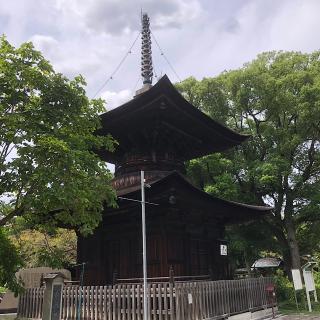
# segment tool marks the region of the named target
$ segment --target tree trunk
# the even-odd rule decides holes
[[[291,271],[292,267],[291,257],[289,249],[287,248],[287,244],[286,244],[282,251],[283,259],[283,264],[285,274],[286,274],[290,281],[292,281],[292,275]]]
[[[273,220],[267,219],[264,220],[269,226],[277,239],[280,245],[283,259],[284,267],[284,271],[290,280],[291,278],[292,280],[292,276],[291,271],[292,267],[291,250],[290,252],[288,241],[286,229],[284,225],[283,224],[283,220],[279,219],[278,221],[275,221],[276,218],[274,216]],[[278,213],[279,217],[280,213]]]
[[[244,250],[244,259],[246,268],[249,276],[251,277],[252,275],[251,268],[251,264],[249,262],[247,251],[248,250]]]
[[[296,237],[296,229],[293,221],[292,220],[291,216],[285,218],[285,228],[287,232],[287,240],[291,258],[291,265],[292,269],[301,269],[301,266],[299,248],[298,243]]]

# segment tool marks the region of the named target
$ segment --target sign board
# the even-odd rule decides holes
[[[52,298],[52,299],[51,320],[60,320],[61,308],[62,290],[62,285],[60,284],[55,284],[57,285],[53,285]]]
[[[294,289],[297,291],[298,290],[302,290],[303,288],[302,280],[301,278],[301,274],[299,269],[293,269],[291,270],[292,272],[292,276],[294,285]]]
[[[227,245],[223,244],[221,244],[220,247],[220,255],[225,256],[227,256]]]
[[[303,275],[306,288],[307,291],[315,291],[315,285],[312,271],[310,270],[303,270]]]

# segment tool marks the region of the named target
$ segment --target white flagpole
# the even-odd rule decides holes
[[[147,320],[148,318],[147,313],[148,315],[147,296],[147,265],[146,244],[146,229],[145,208],[145,190],[144,175],[144,171],[141,171],[141,203],[142,213],[141,211],[142,217],[142,228],[143,260],[143,320]]]

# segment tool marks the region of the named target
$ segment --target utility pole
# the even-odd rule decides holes
[[[141,201],[136,199],[132,199],[124,197],[119,196],[118,198],[122,200],[130,201],[135,202],[140,202],[141,204],[142,229],[143,257],[143,320],[148,320],[148,316],[147,291],[147,265],[146,242],[146,226],[145,209],[145,205],[146,203],[152,205],[158,206],[160,204],[145,201],[145,187],[146,185],[149,189],[151,186],[147,184],[145,184],[144,174],[144,170],[140,172],[141,178]]]
[[[142,218],[142,233],[143,255],[143,320],[148,320],[148,315],[147,317],[148,312],[147,299],[147,264],[146,243],[146,229],[145,208],[145,188],[144,171],[141,171],[141,204],[142,212],[141,210]]]

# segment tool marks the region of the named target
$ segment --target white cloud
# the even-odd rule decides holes
[[[274,18],[272,25],[270,27],[270,32],[272,44],[274,47],[285,50],[312,51],[320,48],[320,40],[318,36],[315,36],[320,28],[319,11],[320,13],[320,1],[316,0],[310,0],[306,1],[296,1],[292,3],[287,2],[287,4],[280,9],[278,13]]]
[[[119,106],[133,98],[133,93],[131,90],[127,89],[117,92],[111,91],[105,91],[101,94],[101,98],[106,100],[106,109],[109,110],[113,109]]]
[[[236,7],[229,2],[230,9],[228,14],[219,16],[215,15],[217,19],[212,19],[214,13],[209,11],[203,21],[194,23],[192,28],[185,29],[180,35],[177,49],[173,50],[179,58],[175,63],[176,69],[182,70],[182,78],[193,75],[199,78],[216,75],[225,70],[236,68],[253,59],[261,52],[276,50],[294,50],[311,52],[320,48],[320,38],[316,36],[316,30],[320,30],[320,19],[317,18],[320,11],[320,1],[316,0],[303,1],[299,0],[260,0],[258,1],[242,1],[241,6]],[[162,36],[162,43],[166,37]]]
[[[231,0],[227,1],[213,0],[141,0],[140,2],[124,0],[31,0],[27,2],[16,0],[0,0],[1,13],[0,18],[1,31],[8,35],[8,40],[16,45],[31,39],[35,44],[51,62],[56,70],[71,78],[78,74],[82,74],[88,82],[88,96],[92,98],[98,89],[113,72],[135,38],[140,26],[140,8],[149,13],[152,28],[164,52],[182,79],[192,75],[201,78],[205,76],[213,76],[224,70],[240,67],[243,63],[251,60],[260,52],[280,49],[289,50],[311,51],[320,48],[320,38],[316,36],[320,26],[318,15],[320,8],[320,0]],[[140,72],[140,42],[139,39],[131,53],[113,78],[104,89],[109,94],[103,93],[108,101],[108,108],[112,108],[131,98],[133,94],[118,94],[134,87]],[[153,60],[156,73],[167,74],[173,82],[178,80],[159,52],[153,40]],[[121,95],[125,95],[125,99],[120,100]]]
[[[115,165],[111,163],[105,163],[107,164],[107,168],[111,171],[110,172],[114,173],[115,171]]]
[[[134,1],[120,0],[115,1],[111,0],[89,0],[85,1],[81,0],[57,0],[57,8],[62,11],[65,15],[70,15],[70,13],[78,17],[88,28],[92,30],[109,34],[113,34],[130,33],[131,31],[140,30],[140,10],[147,12],[153,17],[152,24],[154,28],[180,27],[185,25],[190,21],[198,17],[202,13],[200,1],[196,0],[163,0],[159,1],[151,0],[141,0],[138,4]]]
[[[46,35],[34,34],[30,39],[30,41],[32,41],[36,49],[41,51],[44,55],[52,55],[58,48],[59,42],[51,36]]]

